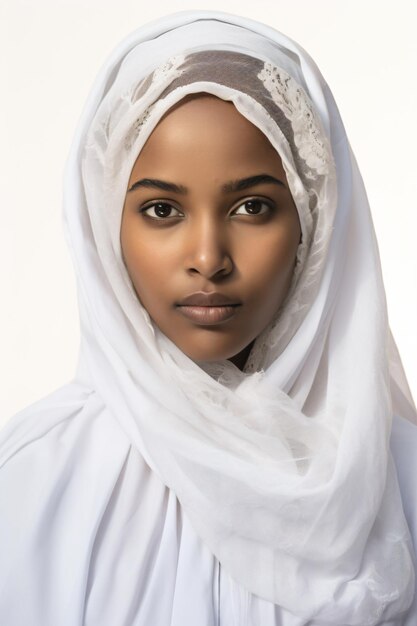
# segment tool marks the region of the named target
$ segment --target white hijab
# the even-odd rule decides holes
[[[361,626],[395,618],[410,605],[414,589],[414,571],[411,545],[389,447],[392,414],[417,420],[404,374],[389,331],[379,257],[366,194],[332,95],[312,59],[296,44],[272,28],[249,19],[215,11],[200,10],[175,13],[136,30],[114,51],[96,80],[78,128],[66,170],[64,213],[67,235],[77,274],[82,336],[78,377],[94,388],[153,471],[175,493],[195,530],[233,578],[248,590],[308,620],[314,618],[322,624]],[[244,373],[228,362],[206,366],[192,362],[154,326],[135,295],[122,260],[119,237],[121,214],[127,183],[134,160],[163,113],[184,95],[194,91],[207,91],[233,102],[239,111],[266,134],[281,156],[300,217],[303,239],[291,291],[280,314],[256,341]],[[251,55],[265,66],[258,79],[289,123],[284,132],[253,95],[210,77],[181,84],[188,53],[217,50]]]

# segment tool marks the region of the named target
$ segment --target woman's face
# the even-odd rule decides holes
[[[194,361],[211,361],[229,359],[242,368],[255,339],[274,317],[290,286],[301,232],[297,211],[290,193],[280,157],[262,132],[237,111],[233,104],[210,95],[199,94],[182,100],[165,114],[148,139],[132,169],[125,200],[121,229],[121,243],[124,260],[138,297],[159,329]]]

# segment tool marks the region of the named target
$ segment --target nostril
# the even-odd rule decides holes
[[[229,275],[233,270],[234,265],[232,259],[227,256],[220,260],[211,260],[205,259],[198,262],[194,263],[188,268],[188,272],[194,274],[199,274],[207,278],[212,278],[216,276],[222,276]]]

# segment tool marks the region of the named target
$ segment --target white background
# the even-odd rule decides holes
[[[416,249],[417,205],[417,88],[417,62],[416,11],[414,1],[312,0],[224,0],[201,5],[184,0],[135,0],[0,0],[0,63],[1,75],[0,158],[1,176],[0,199],[0,270],[1,292],[0,321],[0,424],[20,409],[71,379],[76,365],[79,337],[75,284],[61,224],[62,173],[73,132],[93,79],[113,47],[133,29],[164,14],[187,9],[214,9],[239,14],[265,22],[299,42],[316,61],[335,96],[368,191],[381,254],[391,324],[414,396],[417,400],[417,253]]]

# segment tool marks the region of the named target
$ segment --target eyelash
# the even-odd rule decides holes
[[[140,213],[144,214],[148,218],[153,220],[162,222],[176,217],[180,217],[180,215],[173,216],[169,215],[164,217],[158,216],[152,216],[147,213],[148,209],[153,209],[158,205],[166,206],[177,211],[180,211],[174,207],[170,203],[161,201],[159,202],[155,202],[140,209]],[[262,199],[254,198],[246,200],[241,204],[239,205],[238,209],[243,206],[249,203],[259,203],[268,207],[268,210],[257,213],[252,214],[248,213],[234,213],[237,215],[242,215],[246,216],[255,217],[261,216],[273,210],[273,205]]]

